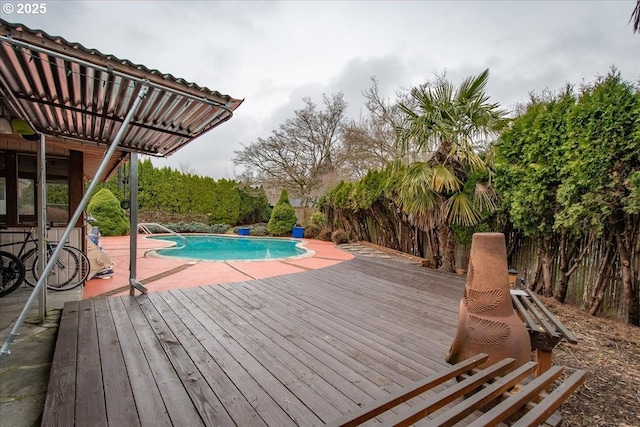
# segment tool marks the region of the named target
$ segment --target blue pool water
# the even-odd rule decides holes
[[[181,249],[170,249],[158,250],[157,253],[164,256],[202,260],[259,260],[285,258],[303,255],[308,252],[295,245],[301,242],[297,240],[268,238],[217,236],[209,235],[199,235],[195,236],[184,236],[187,240],[186,246]],[[175,242],[179,247],[183,243],[182,239],[174,236],[162,236],[153,238]]]

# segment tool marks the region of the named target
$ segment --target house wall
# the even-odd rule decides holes
[[[15,179],[17,177],[16,158],[21,154],[36,155],[38,143],[25,140],[17,134],[1,134],[0,139],[0,152],[4,152],[5,160],[5,171],[0,170],[0,177],[5,177],[2,190],[2,204],[0,212],[7,212],[5,217],[0,216],[0,224],[8,228],[0,234],[0,241],[4,249],[14,253],[20,250],[20,245],[14,246],[3,246],[17,241],[22,242],[25,236],[21,233],[9,233],[8,230],[27,231],[36,225],[35,218],[22,219],[17,215],[16,203],[18,196],[18,190]],[[66,148],[59,143],[45,140],[45,157],[68,158],[67,182],[69,198],[68,211],[69,219],[80,203],[84,194],[84,154],[80,151],[74,150],[72,146]],[[84,219],[80,218],[69,238],[69,243],[85,250],[84,233]],[[48,232],[48,238],[54,241],[58,241],[67,225],[63,223],[58,223]],[[55,218],[51,217],[47,221],[55,221]]]

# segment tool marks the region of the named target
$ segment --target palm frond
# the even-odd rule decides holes
[[[485,69],[480,75],[467,77],[457,88],[442,75],[433,81],[413,88],[410,92],[413,102],[400,109],[406,114],[398,133],[404,153],[425,154],[423,160],[430,163],[432,167],[439,165],[446,165],[452,173],[447,170],[439,170],[429,183],[434,192],[444,191],[451,192],[460,191],[462,184],[451,178],[464,176],[471,172],[485,171],[489,168],[479,153],[486,148],[499,130],[507,123],[505,119],[507,112],[499,109],[498,103],[491,103],[486,92],[489,70]]]
[[[454,159],[462,165],[467,166],[472,171],[483,171],[488,169],[487,165],[480,155],[476,151],[474,147],[469,143],[467,139],[463,139],[453,143],[447,158]]]
[[[632,21],[633,31],[635,33],[637,32],[640,33],[640,0],[636,0],[636,5],[634,9],[630,18],[630,24]]]
[[[413,186],[419,183],[430,182],[433,174],[433,169],[425,162],[413,162],[407,169],[405,174],[403,178],[403,186]]]
[[[437,203],[437,195],[433,190],[430,185],[433,173],[433,171],[426,162],[416,162],[408,167],[403,178],[399,196],[402,207],[408,214],[425,214],[434,209]]]
[[[474,200],[478,206],[480,211],[485,209],[493,213],[496,209],[497,196],[493,187],[486,184],[482,182],[478,182],[475,187],[474,196]]]
[[[488,81],[489,73],[489,69],[486,69],[476,77],[471,76],[467,77],[461,84],[456,95],[456,100],[461,104],[466,104],[468,101],[484,96],[484,90]]]
[[[460,192],[454,195],[449,198],[444,205],[447,217],[451,223],[464,226],[472,226],[478,224],[481,218],[480,213],[468,194]]]
[[[445,165],[437,165],[432,168],[431,181],[431,187],[434,191],[439,193],[460,191],[462,184],[456,176],[454,171],[449,167]]]

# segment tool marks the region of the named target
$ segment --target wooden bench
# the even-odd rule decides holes
[[[519,290],[511,290],[511,296],[514,308],[527,327],[530,337],[532,349],[536,351],[536,361],[538,365],[536,372],[537,376],[551,368],[552,364],[552,353],[557,344],[563,339],[572,344],[577,344],[577,339],[547,308],[536,296],[534,293],[527,289]]]
[[[385,418],[378,420],[382,426],[409,426],[429,416],[428,420],[421,421],[420,425],[433,426],[452,426],[464,420],[468,425],[476,427],[498,425],[505,422],[513,426],[539,426],[550,420],[547,425],[560,425],[561,418],[553,413],[585,380],[586,372],[576,371],[565,379],[550,393],[545,392],[562,375],[564,367],[553,366],[538,377],[532,378],[537,362],[530,362],[513,370],[514,359],[507,358],[483,369],[477,368],[489,358],[488,354],[480,354],[412,384],[401,390],[328,424],[333,427],[358,426],[386,413]],[[410,406],[397,407],[421,395],[423,399],[412,400]]]

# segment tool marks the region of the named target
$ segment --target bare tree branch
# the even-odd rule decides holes
[[[411,99],[403,92],[396,93],[397,101],[393,102],[387,99],[383,99],[380,94],[377,78],[371,77],[372,87],[363,93],[368,114],[367,118],[362,116],[358,121],[351,121],[345,126],[344,141],[344,155],[346,172],[355,179],[361,178],[371,169],[380,169],[385,167],[387,163],[396,161],[404,156],[397,131],[404,123],[405,117],[399,107],[399,103],[411,104]]]
[[[257,181],[266,186],[275,186],[286,189],[295,197],[300,197],[306,205],[318,197],[324,182],[342,163],[342,136],[345,117],[346,103],[341,92],[330,96],[323,95],[324,110],[319,110],[310,98],[303,98],[305,105],[303,109],[294,112],[294,117],[287,120],[266,139],[260,138],[255,142],[245,146],[243,150],[234,152],[234,163],[252,171]]]

